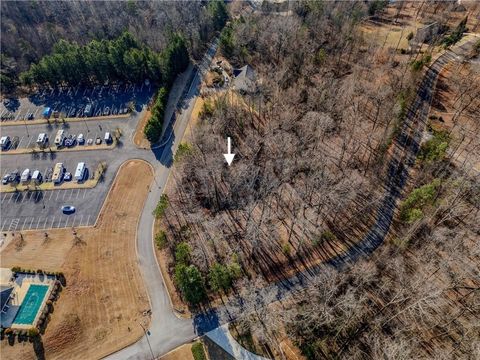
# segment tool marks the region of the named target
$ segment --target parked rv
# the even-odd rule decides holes
[[[74,179],[78,182],[82,181],[84,179],[86,170],[86,166],[84,162],[79,162],[77,165],[74,177],[76,178]]]
[[[20,179],[21,183],[27,183],[30,179],[30,171],[28,168],[23,171]]]
[[[62,181],[64,173],[64,168],[63,163],[57,163],[54,168],[52,177],[52,181],[56,184],[60,183]]]
[[[63,144],[65,137],[64,130],[58,130],[55,139],[55,144],[58,148],[59,147],[63,146]]]
[[[40,133],[38,136],[37,141],[36,141],[39,147],[44,147],[48,142],[48,138],[46,133]]]

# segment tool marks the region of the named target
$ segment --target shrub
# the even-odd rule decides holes
[[[28,330],[27,335],[32,338],[38,336],[39,334],[39,332],[37,328],[33,327],[29,329]]]
[[[210,101],[208,101],[208,100],[204,102],[202,109],[199,115],[202,118],[209,117],[213,115],[215,108],[214,104]]]
[[[174,161],[176,162],[180,161],[186,156],[192,152],[192,146],[186,143],[181,143],[178,148],[175,154]]]
[[[156,218],[159,218],[164,215],[166,208],[167,210],[168,204],[169,202],[168,197],[166,194],[162,194],[158,203],[154,211],[153,212],[153,216],[154,214]]]
[[[456,43],[463,37],[463,33],[467,30],[466,25],[467,21],[467,17],[465,17],[457,26],[453,32],[449,35],[444,38],[442,42],[445,47],[448,47],[455,44]]]
[[[289,255],[291,252],[291,248],[289,243],[286,243],[282,245],[282,251],[284,254],[285,255]]]
[[[232,287],[232,278],[231,273],[227,267],[218,263],[214,263],[209,272],[209,283],[213,291],[217,291],[222,290],[226,291]]]
[[[11,270],[13,273],[21,272],[22,271],[21,267],[15,266],[16,267],[12,267]]]
[[[192,354],[195,360],[205,360],[207,359],[205,353],[203,345],[201,342],[195,342],[192,346],[191,348]]]
[[[425,65],[429,64],[431,61],[431,55],[429,54],[425,54],[427,55],[422,56],[422,58],[418,60],[413,61],[411,64],[412,70],[415,71],[420,71],[423,67]]]
[[[404,201],[401,206],[401,212],[400,214],[401,220],[410,223],[420,219],[423,217],[423,209],[428,206],[432,205],[438,193],[441,183],[440,179],[435,179],[430,183],[413,190],[410,194]]]
[[[231,262],[228,268],[230,275],[233,280],[240,278],[242,275],[242,269],[240,265],[235,261]]]
[[[406,37],[409,42],[412,38],[413,40],[414,34],[412,30],[407,36],[408,37]]]
[[[167,243],[167,239],[166,234],[163,230],[160,230],[155,236],[155,243],[157,247],[159,250],[164,249]]]
[[[449,134],[445,131],[437,131],[433,130],[433,137],[424,143],[421,147],[419,155],[419,159],[424,160],[430,162],[441,160],[445,157],[449,145],[450,139]]]
[[[181,242],[176,246],[175,255],[175,259],[178,265],[179,264],[184,264],[184,265],[188,264],[190,260],[191,252],[190,246],[186,243],[185,242]]]

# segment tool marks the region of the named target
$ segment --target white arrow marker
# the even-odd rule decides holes
[[[223,154],[226,160],[228,165],[230,166],[234,158],[235,154],[232,154],[231,151],[231,138],[229,137],[227,137],[227,149],[228,153],[227,154]]]

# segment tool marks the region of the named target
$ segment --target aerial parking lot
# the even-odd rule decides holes
[[[98,120],[60,123],[40,124],[32,124],[16,126],[9,126],[3,127],[1,136],[9,138],[4,146],[2,143],[2,154],[8,154],[10,150],[29,149],[39,149],[43,148],[48,151],[55,151],[68,149],[85,150],[91,145],[95,145],[100,138],[100,144],[104,144],[106,132],[114,136],[118,128],[122,134],[128,135],[136,129],[129,124],[134,117],[126,117],[104,120]],[[65,140],[74,137],[74,142],[70,145],[65,143],[58,147],[55,143],[55,139],[59,130],[63,130]],[[40,142],[39,138],[40,134],[45,134],[45,140]]]
[[[50,88],[42,89],[27,98],[5,99],[0,106],[0,118],[2,122],[9,121],[16,121],[27,122],[33,120],[43,119],[46,108],[50,117],[65,118],[98,117],[105,116],[126,115],[132,108],[139,112],[152,96],[153,89],[148,81],[141,84],[121,84],[98,86],[90,88],[78,87]]]
[[[1,126],[2,184],[0,198],[0,207],[2,215],[0,225],[2,232],[14,232],[36,229],[89,226],[94,224],[107,194],[120,165],[129,158],[142,155],[131,141],[138,122],[150,98],[152,89],[144,84],[139,86],[130,85],[106,87],[96,87],[92,89],[60,89],[45,91],[27,99],[14,99],[2,104],[2,112],[8,111],[14,113],[18,124],[10,123]],[[56,121],[52,118],[47,122],[40,123],[23,119],[25,114],[33,114],[33,118],[40,118],[43,110],[47,105],[56,111],[68,113],[69,107],[80,106],[76,104],[92,104],[91,118],[84,117],[75,121]],[[115,115],[120,107],[129,102],[133,102],[138,110],[123,116]],[[78,182],[75,173],[81,163],[85,165],[85,176]],[[58,163],[62,163],[62,169],[57,183],[56,170]],[[62,211],[62,206],[72,206],[75,210],[69,213]],[[103,116],[105,106],[109,107],[109,116]],[[97,177],[99,167],[104,167],[102,175]],[[63,134],[61,144],[57,143],[59,133]],[[45,138],[44,143],[38,143],[41,138]],[[26,181],[21,180],[25,173]],[[92,118],[98,115],[103,118]]]

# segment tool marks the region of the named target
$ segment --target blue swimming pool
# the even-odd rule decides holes
[[[37,314],[49,288],[49,285],[41,285],[31,284],[28,290],[17,314],[13,322],[13,323],[20,324],[24,325],[33,324]]]

